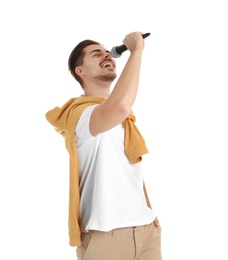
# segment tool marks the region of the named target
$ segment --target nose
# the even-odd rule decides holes
[[[108,52],[107,52],[103,55],[103,59],[111,59],[111,54]]]

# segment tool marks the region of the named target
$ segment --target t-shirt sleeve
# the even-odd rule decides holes
[[[76,126],[75,133],[76,139],[79,140],[85,140],[93,138],[94,136],[91,135],[89,128],[90,118],[93,110],[97,105],[98,104],[94,105],[93,105],[86,108],[82,113]]]

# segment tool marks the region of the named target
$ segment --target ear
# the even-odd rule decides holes
[[[82,68],[79,66],[75,68],[75,73],[80,76],[81,76],[81,75],[83,72]]]

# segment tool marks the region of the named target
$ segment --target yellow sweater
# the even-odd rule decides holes
[[[103,102],[105,100],[100,97],[94,97],[87,96],[81,97],[73,98],[68,101],[61,107],[56,107],[46,113],[46,118],[50,124],[54,126],[55,130],[65,138],[65,142],[66,148],[69,154],[70,171],[69,182],[69,214],[68,218],[69,242],[70,246],[77,246],[81,245],[80,233],[80,229],[78,221],[79,215],[79,209],[80,197],[79,186],[80,178],[78,160],[78,155],[75,140],[75,128],[82,112],[83,112],[86,107]],[[137,128],[134,123],[136,119],[132,111],[126,119],[125,119],[123,123],[125,131],[124,143],[125,147],[125,153],[128,158],[130,163],[136,163],[142,160],[142,155],[148,153],[144,140],[142,136]]]

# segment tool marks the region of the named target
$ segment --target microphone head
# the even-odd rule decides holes
[[[122,55],[118,53],[116,49],[117,49],[117,46],[116,46],[112,48],[110,52],[110,53],[113,58],[118,58]]]

